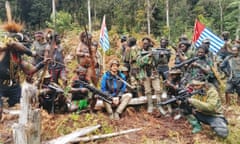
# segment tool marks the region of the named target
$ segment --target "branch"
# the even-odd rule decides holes
[[[64,136],[60,137],[57,138],[46,142],[43,142],[43,144],[64,144],[68,143],[74,139],[81,136],[85,135],[91,132],[96,130],[96,129],[100,128],[101,125],[95,125],[97,126],[93,126],[85,127],[81,129],[76,131]]]
[[[94,140],[107,138],[115,136],[117,136],[129,133],[139,131],[143,129],[141,128],[137,128],[135,129],[131,129],[118,132],[107,134],[100,135],[90,136],[78,138],[72,141],[70,141],[71,143],[84,142],[92,141]]]

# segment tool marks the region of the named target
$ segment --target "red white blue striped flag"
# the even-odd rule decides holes
[[[201,42],[205,39],[209,39],[210,41],[210,46],[209,50],[214,54],[216,55],[220,49],[224,46],[225,43],[224,40],[220,39],[218,36],[213,33],[201,23],[197,20],[196,20],[194,28],[194,33],[192,41],[194,42],[196,47],[198,47],[203,43]]]
[[[104,52],[108,50],[110,47],[109,38],[108,37],[108,33],[105,21],[105,15],[104,15],[101,28],[100,35],[100,44],[104,51]]]

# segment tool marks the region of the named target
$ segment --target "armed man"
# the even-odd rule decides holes
[[[57,84],[59,84],[59,79],[61,79],[65,85],[67,83],[66,74],[65,68],[64,61],[63,47],[61,45],[61,40],[60,35],[59,35],[55,33],[50,36],[51,44],[49,44],[45,51],[46,51],[45,56],[46,57],[48,57],[52,59],[51,63],[49,63],[49,65],[48,69],[52,77],[52,81]]]
[[[194,91],[199,90],[204,91],[200,94],[197,94],[186,100],[190,103],[189,104],[193,107],[192,109],[186,117],[193,128],[192,133],[197,133],[201,131],[201,126],[200,122],[209,125],[212,129],[219,137],[226,138],[228,135],[228,129],[227,125],[228,123],[223,114],[222,104],[221,103],[221,99],[218,92],[215,87],[211,84],[205,81],[197,79],[193,79],[191,83]]]
[[[211,71],[209,64],[209,62],[206,55],[206,49],[204,47],[200,46],[197,49],[197,53],[196,55],[198,58],[195,62],[191,63],[187,68],[187,70],[184,75],[182,79],[183,84],[186,85],[188,84],[186,83],[192,80],[197,78],[202,79],[208,79],[209,75],[210,75]]]
[[[153,56],[155,63],[156,61],[156,66],[159,74],[162,78],[162,80],[166,80],[167,76],[165,72],[169,70],[169,66],[168,65],[170,58],[171,54],[170,49],[167,48],[168,44],[168,39],[167,39],[163,37],[162,39],[161,37],[160,44],[160,48],[156,48],[153,52]]]
[[[77,73],[75,74],[77,75],[73,76],[71,86],[69,92],[70,93],[72,94],[71,101],[71,105],[69,109],[71,112],[76,111],[80,111],[87,108],[89,103],[89,99],[88,94],[89,96],[89,90],[82,85],[79,81],[79,80],[83,81],[87,83],[89,83],[89,81],[86,77],[86,75],[87,69],[81,66],[78,66],[78,67],[75,72]]]
[[[188,40],[186,36],[184,35],[180,37],[179,40],[178,47],[174,50],[176,51],[175,64],[179,64],[180,63],[187,59],[191,58],[192,54],[193,53],[189,50],[191,45]]]
[[[48,73],[50,72],[46,72],[43,79],[42,86],[41,84],[41,80],[37,81],[35,83],[39,89],[39,107],[41,107],[49,113],[64,113],[68,111],[67,104],[67,100],[64,96],[63,94],[64,92],[62,88],[57,84],[53,82],[51,82],[51,78],[52,76]]]
[[[226,105],[229,105],[230,103],[230,99],[232,94],[235,92],[238,94],[238,98],[237,101],[240,106],[240,66],[239,68],[240,62],[240,58],[239,53],[240,45],[238,45],[238,44],[233,46],[231,52],[232,50],[232,55],[227,56],[224,60],[220,65],[221,68],[227,70],[226,73],[228,77],[228,79],[226,83],[225,96]]]
[[[143,82],[145,93],[145,94],[147,97],[148,106],[147,107],[147,111],[148,113],[152,113],[154,108],[152,96],[152,87],[157,98],[157,103],[161,102],[161,99],[160,94],[161,96],[160,81],[159,74],[156,67],[155,62],[152,56],[153,47],[153,43],[151,39],[147,37],[144,37],[142,40],[143,45],[141,53],[138,57],[137,59],[137,63],[140,68],[139,79]],[[157,106],[161,114],[165,115],[166,113],[162,106],[155,105],[156,108]]]
[[[132,98],[132,94],[130,93],[125,93],[126,91],[126,84],[122,81],[126,81],[125,76],[124,74],[119,71],[120,62],[116,59],[112,59],[109,63],[109,71],[105,72],[103,76],[102,77],[101,86],[101,90],[105,93],[111,96],[113,100],[111,104],[104,102],[105,107],[107,112],[109,115],[110,119],[120,120],[120,115],[126,107],[131,99]],[[116,110],[113,109],[116,108]]]
[[[124,63],[126,68],[127,66],[129,73],[129,79],[131,87],[131,89],[137,93],[137,96],[142,96],[141,90],[141,86],[139,78],[138,79],[139,68],[137,64],[137,57],[140,52],[140,48],[138,47],[136,42],[137,42],[136,38],[132,37],[130,37],[127,42],[127,46],[125,50]]]

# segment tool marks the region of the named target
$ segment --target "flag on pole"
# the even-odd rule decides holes
[[[100,44],[104,51],[104,52],[108,50],[110,47],[108,35],[108,33],[105,21],[105,15],[104,15],[101,28],[100,35]]]
[[[196,20],[194,28],[194,34],[192,40],[195,44],[196,47],[199,47],[202,43],[203,40],[208,39],[210,40],[210,46],[209,50],[214,54],[216,55],[220,49],[224,46],[225,43],[224,40],[220,39],[218,36],[213,33],[201,23],[197,20]]]

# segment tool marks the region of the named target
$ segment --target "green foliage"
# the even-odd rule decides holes
[[[55,18],[52,14],[51,17],[51,21],[49,22],[50,21],[46,21],[46,25],[51,28],[56,30],[57,32],[61,33],[65,33],[67,31],[71,31],[74,25],[70,22],[72,22],[72,18],[70,14],[66,12],[62,11],[60,11],[56,13],[56,17]]]

